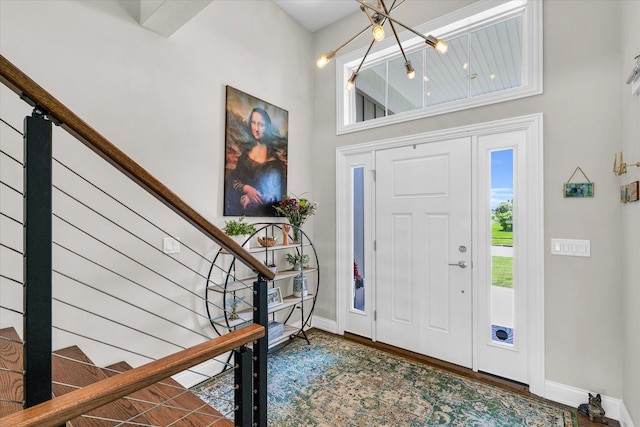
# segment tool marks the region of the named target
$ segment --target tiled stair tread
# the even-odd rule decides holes
[[[18,371],[22,371],[22,360],[23,348],[20,342],[20,338],[14,328],[4,328],[0,330],[0,336],[10,340],[0,339],[0,367],[7,369]],[[12,372],[0,371],[0,398],[8,400],[19,401],[23,401],[23,377],[20,373]],[[19,411],[23,408],[20,403],[6,402],[2,401],[0,404],[0,417],[5,416]]]
[[[157,406],[145,414],[151,422],[160,425],[169,425],[174,421],[180,419],[180,426],[188,427],[192,426],[194,427],[207,426],[211,425],[216,427],[234,425],[229,420],[225,419],[215,422],[217,418],[222,417],[222,415],[209,406],[205,406],[196,413],[189,414],[193,408],[187,409],[179,409],[181,406],[166,393],[156,384],[129,395],[134,399],[138,399],[145,402],[133,401],[133,405],[137,407],[140,412],[147,411],[156,404],[166,402],[162,404],[173,407]],[[116,375],[119,372],[124,372],[133,368],[125,362],[120,362],[107,367],[104,372],[108,377]],[[195,406],[196,400],[192,399],[194,403],[193,407],[199,408],[206,403],[195,396],[191,393],[190,394],[197,399],[197,406]],[[174,395],[181,392],[184,388],[180,386],[180,390],[176,389]],[[166,379],[162,382],[167,383]]]
[[[54,352],[52,359],[53,369],[53,395],[58,396],[93,383],[106,378],[100,369],[94,366],[92,361],[76,346],[71,346]],[[123,420],[130,420],[134,422],[144,424],[151,424],[144,415],[137,415],[138,413],[129,400],[119,399],[87,414],[91,417],[79,417],[70,421],[70,425],[74,427],[96,427],[111,426],[118,423],[105,421],[97,418]],[[56,354],[65,357],[55,357]],[[69,384],[70,386],[61,384]]]

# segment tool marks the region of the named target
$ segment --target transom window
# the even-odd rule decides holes
[[[364,49],[337,58],[338,104],[338,134],[376,127],[529,96],[542,93],[541,10],[542,1],[533,0],[513,0],[503,2],[496,6],[496,2],[479,2],[416,28],[421,33],[433,35],[447,42],[449,48],[446,54],[441,54],[428,47],[420,37],[408,38],[406,33],[400,35],[404,49],[416,72],[415,79],[407,79],[404,60],[393,40],[381,42],[379,50],[368,55],[360,71],[354,89],[348,90],[343,86],[364,55]]]

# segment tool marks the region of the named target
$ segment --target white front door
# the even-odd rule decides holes
[[[472,368],[471,213],[471,137],[420,144],[378,151],[375,158],[376,178],[376,337],[379,341]]]
[[[542,115],[533,115],[365,144],[338,149],[338,180],[336,190],[338,209],[336,257],[338,301],[337,333],[348,331],[380,341],[527,384],[532,393],[543,396],[545,388],[544,291],[544,263]],[[505,187],[511,188],[513,235],[509,242],[494,241],[492,229],[495,225],[493,208],[496,200],[505,198]],[[365,167],[362,209],[365,223],[357,227],[354,170]],[[358,262],[363,279],[365,295],[364,310],[354,309],[356,301],[354,260]],[[505,155],[510,158],[511,184],[503,184],[492,176],[497,169],[504,170]],[[363,240],[364,256],[357,257],[358,240]],[[469,263],[464,269],[456,265],[460,260]],[[499,274],[506,264],[511,274]]]

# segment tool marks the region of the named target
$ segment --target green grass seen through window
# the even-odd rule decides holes
[[[513,231],[502,231],[500,224],[496,223],[492,223],[492,245],[500,245],[513,246]]]
[[[492,256],[492,285],[502,287],[509,288],[513,287],[513,257],[506,257]]]
[[[513,288],[513,257],[508,257],[492,256],[492,285],[509,288]],[[501,246],[513,246],[513,231],[502,231],[499,223],[492,223],[492,245]]]

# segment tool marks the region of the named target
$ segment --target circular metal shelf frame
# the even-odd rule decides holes
[[[231,254],[224,248],[220,248],[213,259],[207,277],[205,289],[205,303],[207,315],[211,326],[218,335],[222,335],[227,331],[232,331],[253,321],[253,301],[243,300],[244,306],[249,308],[240,311],[246,316],[239,319],[230,319],[232,311],[227,308],[228,301],[236,300],[236,293],[244,293],[245,297],[253,294],[253,283],[257,278],[257,273],[250,277],[240,278],[236,276],[236,266],[237,258]],[[285,312],[284,319],[281,323],[286,324],[297,310],[301,310],[301,326],[289,335],[289,339],[278,344],[287,343],[300,334],[304,334],[304,328],[310,325],[311,317],[314,311],[320,284],[320,269],[317,253],[313,244],[306,233],[300,227],[292,226],[287,234],[290,243],[286,245],[278,244],[268,247],[257,246],[248,248],[249,253],[261,255],[262,261],[266,263],[274,261],[275,253],[279,251],[288,251],[300,255],[309,255],[310,261],[315,261],[315,266],[308,269],[290,270],[285,270],[283,277],[276,277],[271,283],[282,280],[288,280],[292,277],[302,274],[306,277],[308,282],[315,282],[315,286],[309,285],[309,293],[313,288],[313,294],[309,297],[299,297],[289,298],[289,303],[283,308],[274,308],[269,314],[273,320],[276,312]],[[256,236],[267,237],[273,237],[277,235],[282,239],[284,235],[283,226],[290,225],[286,223],[254,223],[257,231],[245,238],[242,246],[247,246]],[[223,316],[213,317],[211,312],[210,305],[221,308],[209,302],[212,294],[222,294]],[[222,274],[223,280],[219,283],[211,279],[216,270]],[[293,242],[293,232],[297,227],[300,237],[300,243]],[[311,309],[305,310],[304,304],[311,301]],[[232,257],[226,268],[223,261]]]

